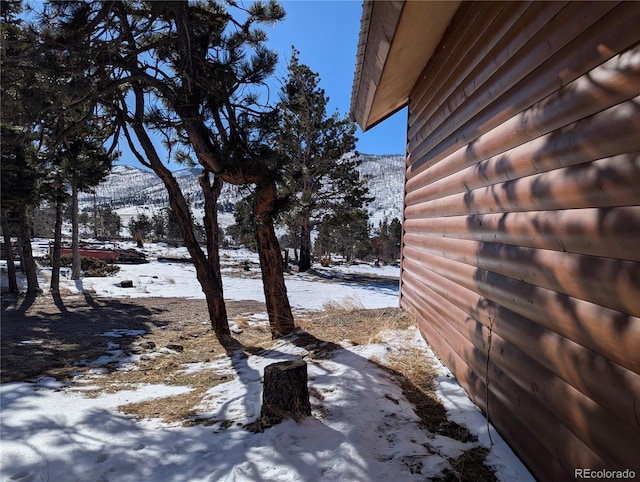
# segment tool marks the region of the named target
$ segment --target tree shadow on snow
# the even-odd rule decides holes
[[[32,299],[26,298],[12,306],[3,305],[2,318],[2,331],[0,341],[1,382],[21,381],[46,376],[61,378],[69,375],[82,362],[87,362],[109,354],[110,342],[116,341],[125,352],[140,334],[149,331],[150,325],[157,324],[152,317],[159,312],[130,300],[105,300],[93,297],[87,292],[81,296],[64,298],[47,294]],[[113,336],[99,336],[110,332]]]

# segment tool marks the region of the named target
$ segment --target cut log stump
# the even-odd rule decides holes
[[[306,416],[311,416],[308,386],[307,365],[303,360],[295,360],[275,363],[267,366],[264,371],[263,393],[260,419],[246,426],[251,432],[261,432],[265,429],[275,425],[287,418],[291,418],[297,421]]]

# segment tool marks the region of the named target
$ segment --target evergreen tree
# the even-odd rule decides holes
[[[166,235],[168,239],[176,241],[183,241],[183,238],[179,223],[178,218],[176,211],[169,206],[164,211],[166,226]],[[191,213],[191,221],[195,229],[195,224],[193,220],[193,216]],[[196,232],[197,235],[197,229]]]
[[[117,122],[138,160],[151,169],[164,181],[172,208],[176,210],[182,233],[207,300],[214,330],[221,337],[229,334],[219,274],[217,243],[207,241],[207,255],[201,251],[190,217],[190,210],[176,181],[149,135],[150,128],[165,136],[168,147],[182,141],[206,171],[201,183],[205,198],[205,229],[213,241],[218,236],[215,204],[219,194],[218,187],[222,181],[238,185],[254,185],[256,193],[254,207],[258,245],[267,307],[274,337],[289,333],[295,328],[282,273],[282,262],[273,223],[277,202],[276,173],[272,161],[274,154],[264,139],[274,121],[273,110],[260,105],[255,90],[275,69],[277,55],[265,47],[266,34],[256,26],[261,23],[273,23],[285,15],[277,1],[257,2],[246,8],[236,2],[183,2],[61,2],[52,4],[50,18],[55,20],[56,34],[50,42],[61,46],[60,50],[93,62],[91,75],[100,79],[92,91],[117,117]]]
[[[379,223],[377,238],[375,244],[374,252],[377,258],[386,262],[393,262],[400,256],[400,247],[402,231],[402,227],[399,218],[394,218],[390,224],[386,218]]]
[[[349,211],[344,211],[337,215],[328,215],[324,217],[319,227],[319,232],[315,247],[315,253],[318,255],[327,255],[332,253],[336,253],[344,257],[348,263],[354,258],[363,259],[369,256],[373,251],[369,237],[369,233],[368,214],[363,209],[354,209]]]
[[[166,238],[167,234],[167,226],[165,214],[164,210],[153,214],[151,219],[152,227],[153,232],[157,240],[162,240]]]
[[[120,232],[122,224],[120,216],[108,205],[101,206],[97,206],[94,218],[95,225],[94,230],[98,239],[116,239],[120,236]]]
[[[318,74],[299,61],[299,52],[294,49],[288,68],[289,75],[282,89],[279,107],[280,118],[275,143],[278,153],[283,157],[284,173],[281,188],[290,205],[286,220],[292,239],[300,238],[299,271],[307,271],[311,265],[311,233],[318,221],[327,214],[364,207],[370,200],[364,180],[360,178],[357,168],[361,162],[358,156],[352,153],[355,147],[355,124],[347,118],[342,119],[337,112],[328,117],[326,109],[329,99],[320,87]]]
[[[401,249],[402,231],[402,225],[400,221],[397,217],[394,217],[391,222],[389,226],[389,236],[390,242],[393,248],[392,255],[390,261],[396,261],[400,256]]]
[[[40,188],[43,175],[38,162],[36,142],[38,138],[40,114],[46,103],[40,72],[40,64],[37,53],[37,40],[35,35],[21,20],[22,3],[1,1],[1,19],[0,28],[2,39],[0,46],[0,98],[2,102],[0,110],[1,172],[1,185],[3,229],[8,227],[18,238],[23,270],[27,279],[27,293],[34,294],[41,292],[37,277],[37,267],[32,255],[30,239],[30,211],[40,203]],[[16,275],[13,262],[8,263],[11,290],[17,290]]]
[[[71,185],[71,200],[72,212],[71,216],[72,224],[72,249],[73,255],[71,279],[75,280],[80,279],[81,269],[81,261],[79,247],[79,223],[78,196],[79,192],[85,189],[96,186],[103,180],[111,169],[113,159],[101,145],[96,141],[88,139],[75,139],[58,150],[55,156],[56,166],[59,170],[59,176]]]
[[[56,213],[56,204],[55,199],[45,198],[45,200],[37,207],[32,210],[32,231],[35,237],[44,238],[53,238],[55,229]]]
[[[140,245],[142,240],[146,239],[152,233],[154,229],[154,224],[152,220],[144,213],[139,213],[136,217],[131,219],[128,224],[128,228],[132,237],[138,242],[138,247],[142,247]]]
[[[255,234],[255,220],[252,209],[253,203],[252,195],[242,199],[236,203],[234,214],[235,224],[231,225],[227,228],[226,234],[230,236],[236,245],[244,245],[249,249],[255,252],[257,249]]]

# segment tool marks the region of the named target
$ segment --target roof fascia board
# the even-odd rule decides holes
[[[351,115],[364,131],[379,123],[406,105],[409,99],[409,94],[437,47],[445,31],[461,2],[457,1],[417,1],[395,2],[366,0],[364,5],[356,72],[352,96]]]
[[[371,109],[375,94],[385,66],[404,4],[403,0],[382,1],[364,0],[363,11],[357,56],[351,104],[351,116],[363,127],[362,121],[368,117]]]

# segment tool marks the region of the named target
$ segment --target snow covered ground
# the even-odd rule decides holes
[[[265,366],[276,361],[304,358],[307,351],[284,338],[269,351],[246,358],[222,355],[207,364],[190,364],[185,370],[213,369],[231,373],[230,381],[211,387],[202,403],[201,413],[216,420],[234,420],[230,428],[220,425],[184,427],[153,420],[136,421],[116,410],[119,405],[177,394],[190,388],[165,385],[146,385],[89,399],[79,390],[50,378],[1,385],[1,442],[0,481],[112,481],[116,482],[175,481],[424,481],[441,474],[449,458],[459,456],[470,445],[439,435],[432,434],[418,424],[419,419],[394,379],[368,359],[383,360],[407,344],[420,350],[438,366],[437,391],[451,420],[467,427],[490,452],[487,461],[495,468],[500,481],[528,481],[534,479],[493,428],[490,443],[486,421],[450,373],[437,360],[415,328],[387,333],[381,342],[364,346],[345,345],[329,359],[307,359],[312,400],[323,409],[302,422],[287,421],[256,435],[241,427],[259,416],[261,396],[261,377]],[[332,274],[398,276],[398,267],[359,266],[325,269],[322,278],[311,274],[287,274],[286,282],[292,305],[299,309],[321,309],[324,303],[340,301],[368,308],[397,306],[398,285],[326,280]],[[63,288],[72,293],[87,289],[95,296],[118,297],[164,296],[192,298],[202,296],[192,267],[186,263],[153,260],[145,265],[122,265],[122,271],[112,278],[84,278],[78,283],[63,279]],[[224,252],[225,272],[223,279],[226,298],[264,300],[255,257],[247,251]],[[134,369],[135,357],[118,351],[118,333],[104,333],[113,338],[113,355],[121,360],[120,369]],[[156,245],[148,250],[149,257],[185,255],[182,251]],[[120,280],[133,279],[135,288],[120,288]],[[46,286],[47,271],[42,270],[42,286]],[[237,267],[249,263],[249,272]],[[255,322],[266,319],[258,313]]]

